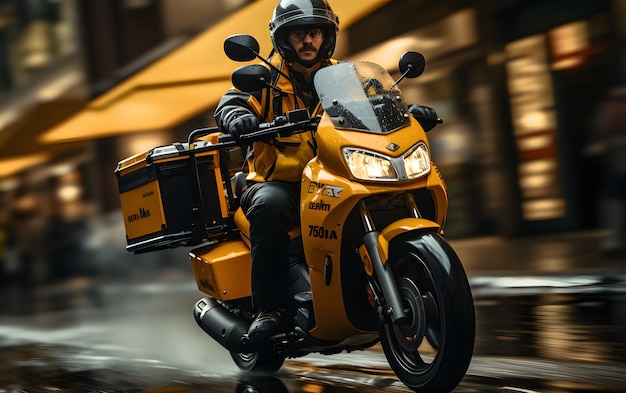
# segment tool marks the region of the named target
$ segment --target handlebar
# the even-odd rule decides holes
[[[307,112],[306,116],[278,116],[272,122],[260,123],[257,130],[241,136],[239,143],[248,144],[257,141],[266,141],[278,135],[283,136],[288,136],[297,133],[315,130],[319,124],[321,117],[317,116],[309,117]],[[213,145],[200,148],[200,150],[213,150],[231,146],[235,146],[239,144],[230,134],[225,134],[220,137],[220,143],[217,145]],[[197,138],[220,130],[217,126],[208,128],[200,128],[191,132],[188,137],[188,143],[193,143]]]
[[[270,137],[278,136],[288,136],[293,134],[317,129],[320,120],[319,116],[312,117],[305,120],[291,121],[285,116],[279,116],[273,121],[259,124],[258,130],[240,136],[240,140],[243,144],[258,141],[266,140]]]

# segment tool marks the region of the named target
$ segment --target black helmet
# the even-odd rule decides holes
[[[332,10],[330,6],[326,0],[280,0],[275,9],[269,25],[271,39],[275,50],[288,62],[298,61],[306,67],[310,67],[322,59],[326,59],[331,57],[334,51],[335,47],[339,21],[337,16]],[[321,46],[317,56],[315,60],[304,62],[298,58],[297,54],[287,40],[287,34],[291,29],[317,27],[324,29],[324,41]]]

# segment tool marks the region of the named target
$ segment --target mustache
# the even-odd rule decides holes
[[[316,51],[317,53],[317,49],[311,44],[305,44],[298,50],[299,52],[306,51]]]

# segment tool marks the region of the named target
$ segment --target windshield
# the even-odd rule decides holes
[[[410,124],[408,110],[400,91],[394,84],[392,77],[379,65],[366,62],[343,62],[335,65],[322,68],[315,75],[315,86],[324,110],[331,120],[336,128],[362,130],[379,133],[388,133],[406,125]]]

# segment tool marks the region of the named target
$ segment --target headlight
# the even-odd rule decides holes
[[[394,181],[415,179],[430,173],[430,156],[426,145],[421,141],[406,152],[403,156],[394,158],[377,153],[368,151],[362,149],[348,148],[343,149],[345,160],[353,176],[357,179],[379,181]]]
[[[423,143],[418,143],[414,149],[404,156],[404,165],[406,172],[407,177],[410,179],[414,179],[422,176],[430,172],[430,157],[426,145]]]
[[[344,148],[343,151],[346,162],[352,174],[356,178],[366,180],[374,180],[383,181],[398,180],[398,176],[389,158],[372,152],[348,148]]]

